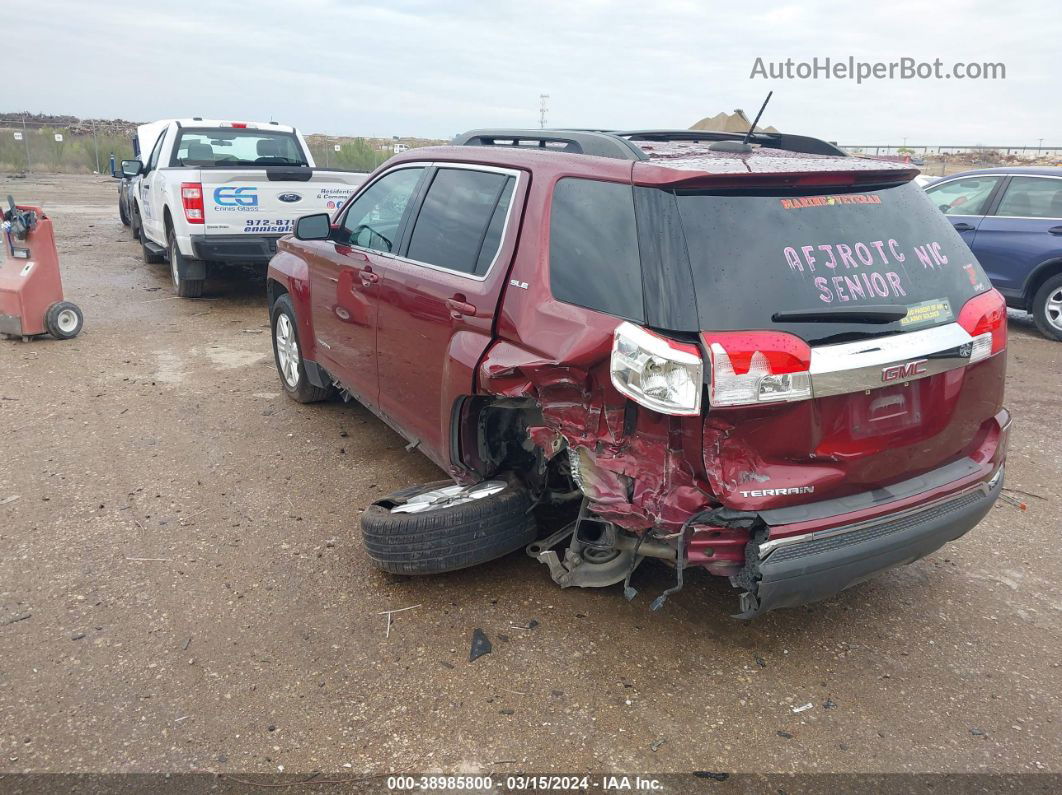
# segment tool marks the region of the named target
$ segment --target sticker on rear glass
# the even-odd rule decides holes
[[[838,195],[797,197],[780,199],[781,207],[786,210],[800,209],[814,207],[825,207],[858,204],[865,205],[879,205],[883,202],[879,194],[840,194]]]
[[[928,300],[914,304],[908,307],[907,315],[899,321],[902,327],[911,327],[942,322],[948,322],[954,319],[949,300],[945,298]]]

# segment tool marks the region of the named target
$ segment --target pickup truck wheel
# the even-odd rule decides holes
[[[126,204],[123,197],[120,194],[118,203],[120,219],[123,225],[127,227],[131,225],[131,221],[126,209]]]
[[[1062,274],[1058,274],[1046,280],[1036,293],[1033,302],[1032,313],[1036,324],[1041,333],[1050,339],[1062,341]]]
[[[196,298],[202,297],[205,279],[185,279],[181,274],[186,259],[181,253],[177,243],[175,232],[171,228],[168,238],[171,279],[176,293],[179,297]]]
[[[450,481],[433,482],[401,490],[373,503],[362,513],[361,526],[365,546],[374,565],[387,572],[406,575],[435,574],[464,568],[487,562],[523,548],[537,537],[536,521],[529,513],[532,503],[528,492],[518,483],[493,480],[469,486],[459,486]]]
[[[318,387],[309,382],[304,365],[298,335],[296,319],[290,297],[286,294],[280,296],[274,304],[271,312],[272,336],[275,362],[282,385],[288,396],[300,403],[318,402],[330,398],[334,392],[331,387]]]

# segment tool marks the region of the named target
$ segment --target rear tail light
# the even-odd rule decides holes
[[[724,332],[703,335],[710,357],[709,403],[714,406],[733,406],[804,400],[812,396],[810,373],[811,349],[803,340],[785,333],[764,331],[760,332]]]
[[[679,342],[660,336],[629,322],[623,322],[615,331],[610,366],[612,383],[618,391],[650,409],[667,415],[696,415],[700,413],[703,384],[703,361],[698,346]]]
[[[1007,337],[1007,320],[1005,300],[997,290],[992,289],[967,301],[960,311],[957,322],[973,337],[970,359],[971,363],[984,359],[1005,349]]]
[[[199,224],[204,224],[204,204],[202,187],[201,183],[181,183],[181,196],[185,217],[188,223]]]

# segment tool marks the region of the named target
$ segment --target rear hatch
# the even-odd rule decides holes
[[[659,328],[696,333],[707,355],[708,404],[704,413],[704,462],[713,491],[728,506],[748,511],[804,503],[885,487],[982,450],[1002,403],[1006,325],[1003,303],[965,243],[913,183],[866,189],[688,190],[636,189],[647,314],[657,313]],[[653,283],[667,285],[666,296]]]

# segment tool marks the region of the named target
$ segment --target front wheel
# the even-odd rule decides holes
[[[171,277],[176,294],[180,297],[191,298],[198,298],[202,296],[204,287],[205,279],[189,279],[184,276],[186,264],[186,259],[180,251],[175,232],[171,229],[169,233],[169,257]]]
[[[285,294],[276,299],[271,314],[273,347],[275,362],[282,386],[289,397],[301,403],[318,402],[329,398],[332,394],[331,387],[318,387],[309,382],[303,361],[293,306],[289,295]]]
[[[1062,341],[1062,274],[1057,274],[1044,282],[1036,293],[1033,300],[1032,313],[1036,324],[1041,333],[1050,339]]]

